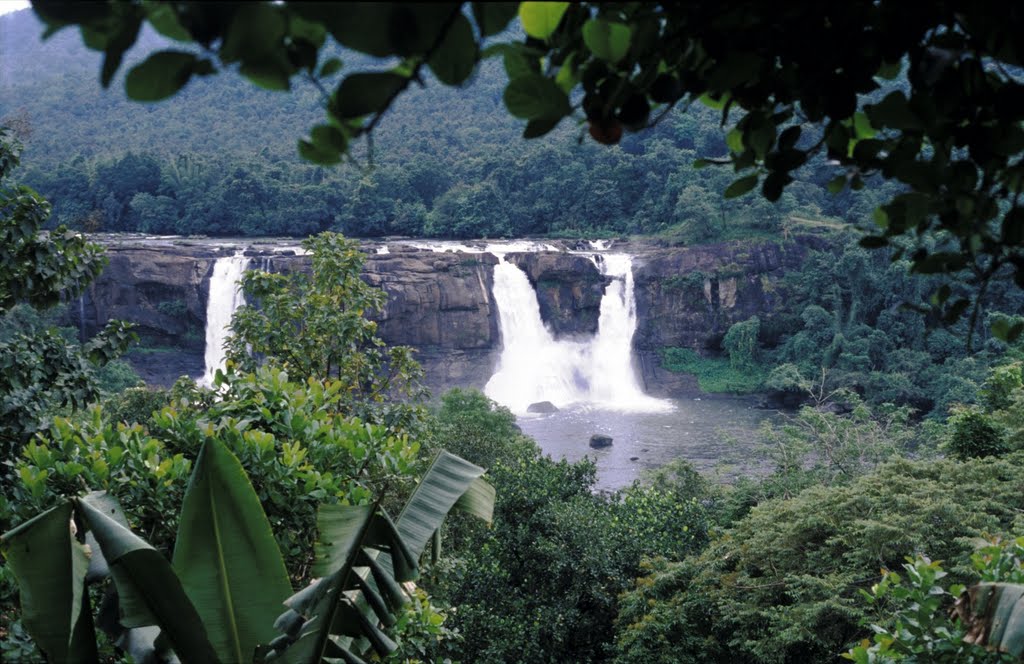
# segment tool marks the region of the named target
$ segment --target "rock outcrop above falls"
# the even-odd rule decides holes
[[[601,300],[609,279],[603,276],[590,256],[564,253],[532,253],[510,253],[505,258],[524,271],[536,292],[542,318],[557,337],[597,334]]]
[[[493,266],[498,260],[491,254],[438,253],[427,250],[398,248],[387,254],[371,254],[366,262],[364,276],[369,283],[386,291],[388,298],[384,311],[374,316],[382,339],[393,345],[407,345],[418,349],[417,358],[424,366],[428,385],[437,391],[453,386],[484,386],[496,365],[501,346],[496,309],[492,299]]]

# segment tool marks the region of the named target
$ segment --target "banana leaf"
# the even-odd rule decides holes
[[[89,562],[88,551],[72,535],[73,503],[66,502],[24,523],[0,537],[0,545],[8,565],[18,580],[23,623],[49,661],[60,662],[91,662],[97,659],[94,628],[85,583]]]
[[[259,500],[241,464],[220,440],[212,438],[206,440],[199,454],[185,495],[172,563],[185,591],[205,625],[209,640],[221,660],[227,662],[250,662],[258,644],[270,642],[277,634],[273,625],[283,603],[292,592],[283,559]]]
[[[1006,653],[1024,663],[1024,584],[998,583],[982,583],[967,589],[957,601],[956,611],[969,630],[964,640],[999,652]]]
[[[220,661],[207,637],[203,623],[168,561],[155,549],[87,499],[75,499],[77,513],[88,525],[109,568],[118,592],[121,623],[129,629],[155,625],[160,627],[162,635],[183,663],[205,664]]]
[[[319,540],[315,572],[326,575],[284,602],[289,608],[274,625],[285,634],[272,644],[270,658],[282,657],[288,661],[315,664],[328,657],[351,663],[361,662],[360,656],[371,649],[382,659],[397,647],[380,626],[394,624],[395,614],[406,600],[398,582],[417,578],[419,557],[452,509],[459,507],[488,520],[493,512],[494,490],[480,478],[485,470],[443,451],[430,467],[404,508],[396,525],[379,506],[322,505],[318,512]]]

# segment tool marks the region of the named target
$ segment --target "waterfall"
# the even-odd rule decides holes
[[[250,260],[239,253],[233,256],[217,258],[210,281],[207,308],[205,363],[205,372],[199,383],[208,386],[212,385],[216,370],[224,368],[225,354],[224,345],[230,332],[230,323],[235,310],[244,303],[244,296],[239,286],[239,282],[249,264]]]
[[[525,273],[498,253],[499,263],[495,266],[493,293],[498,312],[503,348],[497,370],[485,387],[485,394],[517,413],[524,413],[532,402],[549,401],[559,408],[579,404],[620,411],[653,412],[671,410],[671,403],[644,395],[632,365],[632,338],[636,325],[636,315],[631,257],[624,254],[605,254],[595,258],[595,265],[612,280],[606,288],[601,301],[597,335],[585,341],[557,340],[543,323],[536,295]]]

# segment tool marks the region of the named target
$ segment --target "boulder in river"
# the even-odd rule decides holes
[[[612,445],[613,439],[612,437],[604,434],[593,434],[590,439],[589,445],[593,448],[598,449],[608,447]]]
[[[549,401],[543,401],[539,402],[533,403],[527,407],[527,412],[532,413],[540,413],[545,414],[558,412],[559,408]]]

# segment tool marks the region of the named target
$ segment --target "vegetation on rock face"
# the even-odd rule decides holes
[[[823,395],[841,388],[858,392],[872,407],[888,403],[911,407],[923,415],[944,418],[953,404],[975,402],[989,368],[1005,362],[1006,352],[1015,353],[1016,346],[998,339],[989,328],[1008,328],[1024,304],[1021,291],[1005,281],[990,284],[973,331],[966,320],[944,328],[924,315],[929,292],[944,285],[965,298],[977,293],[944,277],[929,277],[912,274],[906,261],[889,261],[879,253],[869,253],[851,239],[828,250],[812,252],[800,268],[787,273],[778,286],[785,294],[776,308],[755,325],[752,320],[731,325],[722,342],[722,357],[702,357],[690,349],[663,348],[661,365],[670,370],[696,374],[703,390],[713,392],[748,392],[767,389],[774,404],[792,407],[809,399],[812,386]]]

